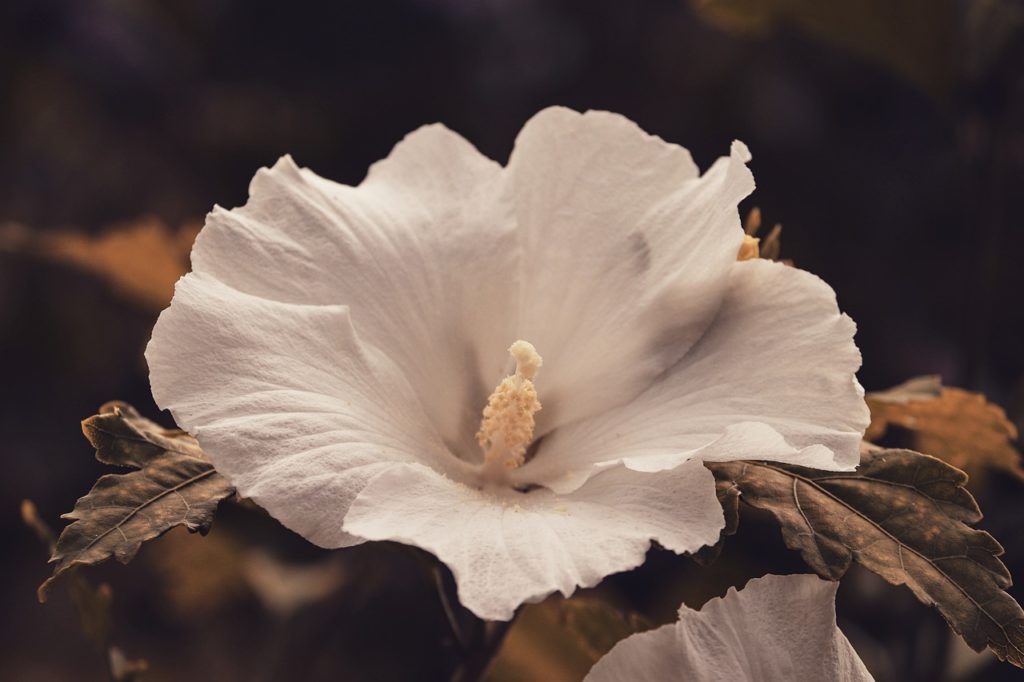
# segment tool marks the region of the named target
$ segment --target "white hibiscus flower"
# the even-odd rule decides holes
[[[724,519],[703,460],[770,459],[829,469],[852,469],[868,415],[854,374],[860,363],[851,320],[839,314],[832,289],[813,275],[769,262],[735,260],[743,238],[736,203],[754,189],[741,142],[701,176],[686,150],[645,133],[620,115],[553,108],[540,112],[523,127],[506,168],[484,157],[460,136],[437,124],[412,133],[355,188],[325,180],[285,158],[255,175],[245,207],[211,212],[192,252],[193,272],[178,282],[173,302],[161,315],[147,351],[155,400],[201,443],[224,476],[287,526],[323,547],[346,547],[368,540],[394,540],[428,549],[452,568],[462,603],[484,619],[509,619],[518,605],[560,590],[564,594],[640,564],[652,540],[680,554],[716,541]]]
[[[813,575],[767,576],[750,581],[742,590],[730,589],[725,597],[711,600],[698,612],[682,605],[676,623],[632,636],[620,642],[592,668],[584,682],[744,682],[792,682],[798,680],[813,682],[869,682],[873,679],[848,640],[837,626],[834,600],[838,584],[825,581]]]

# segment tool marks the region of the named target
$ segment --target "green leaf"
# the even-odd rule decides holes
[[[207,532],[219,502],[234,492],[226,479],[219,474],[191,436],[180,431],[165,429],[141,416],[129,405],[115,402],[104,405],[98,414],[82,422],[83,432],[96,449],[97,459],[103,463],[139,469],[126,474],[109,474],[100,478],[89,493],[78,500],[73,511],[62,517],[75,520],[60,534],[50,560],[56,564],[53,575],[39,587],[39,601],[45,601],[48,589],[55,580],[74,566],[96,564],[113,556],[123,563],[129,563],[143,543],[181,524],[191,531]]]
[[[966,474],[937,459],[910,450],[876,450],[865,452],[856,472],[826,472],[768,462],[705,463],[714,474],[720,489],[735,489],[744,503],[771,512],[780,523],[786,546],[799,551],[809,566],[824,578],[839,579],[854,560],[894,585],[906,584],[923,603],[936,606],[950,625],[975,651],[990,648],[1001,659],[1024,668],[1024,611],[1005,590],[1011,585],[1010,573],[998,558],[1004,550],[990,534],[969,527],[983,518],[973,498],[965,488]]]

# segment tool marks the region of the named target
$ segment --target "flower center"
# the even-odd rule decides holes
[[[502,380],[489,397],[477,435],[477,439],[484,453],[484,469],[496,478],[501,478],[506,471],[519,467],[524,463],[526,450],[533,438],[535,424],[534,414],[541,409],[533,380],[543,360],[531,343],[518,339],[508,350],[516,363],[515,373]]]

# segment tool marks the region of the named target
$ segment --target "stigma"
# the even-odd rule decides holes
[[[508,350],[516,364],[514,374],[503,379],[491,394],[485,407],[477,438],[478,442],[484,453],[484,469],[500,477],[502,473],[520,466],[524,463],[527,449],[533,438],[535,423],[534,416],[541,408],[533,381],[542,363],[542,359],[532,344],[518,339]]]

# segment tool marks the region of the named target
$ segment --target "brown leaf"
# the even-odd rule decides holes
[[[162,310],[170,302],[175,282],[187,271],[191,246],[199,230],[199,223],[188,223],[175,230],[150,216],[131,223],[113,226],[97,236],[72,231],[36,232],[19,225],[5,225],[0,230],[0,251],[24,253],[67,264],[107,279],[118,292],[142,306],[155,311]]]
[[[886,391],[867,393],[866,399],[871,412],[871,422],[865,435],[866,440],[876,441],[883,436],[891,424],[913,431],[915,449],[937,457],[967,472],[972,481],[980,481],[988,470],[1000,470],[1024,481],[1024,469],[1021,465],[1021,456],[1013,444],[1019,433],[1001,407],[988,402],[983,395],[956,388],[942,387],[937,376],[927,376],[914,379]]]
[[[78,500],[73,511],[63,517],[75,520],[62,531],[50,560],[57,564],[51,577],[39,587],[39,600],[45,602],[47,590],[54,580],[74,566],[99,563],[113,556],[124,564],[132,559],[144,541],[157,537],[174,527],[183,525],[190,530],[204,532],[208,530],[219,502],[233,493],[233,489],[215,469],[193,438],[179,431],[165,429],[141,416],[131,407],[122,403],[108,403],[101,408],[100,413],[82,422],[83,432],[97,450],[96,455],[100,462],[139,469],[126,474],[109,474],[100,478],[89,493]]]
[[[894,585],[906,584],[923,603],[936,606],[953,629],[976,651],[988,647],[1000,658],[1024,668],[1024,611],[1005,590],[1012,583],[1007,569],[998,558],[1004,550],[988,533],[969,527],[982,518],[975,501],[964,487],[965,474],[933,457],[911,451],[878,449],[864,454],[857,472],[828,472],[765,462],[705,463],[714,474],[720,488],[736,488],[745,503],[771,512],[781,525],[784,540],[822,577],[839,579],[854,560]]]

